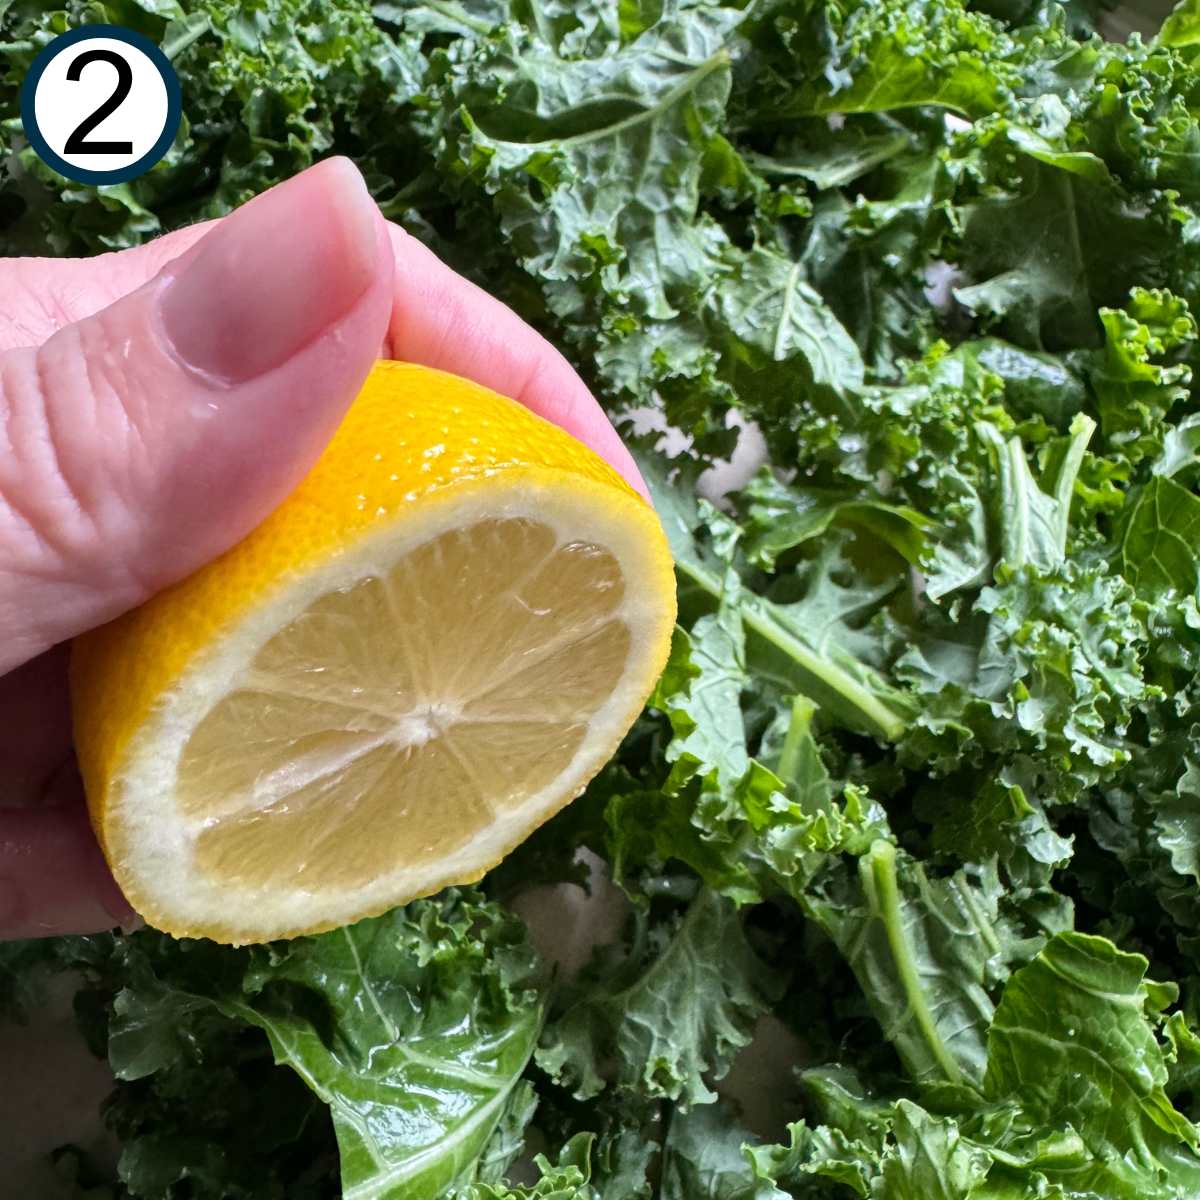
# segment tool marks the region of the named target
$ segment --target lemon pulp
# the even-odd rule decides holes
[[[196,845],[199,864],[212,878],[259,885],[281,882],[332,889],[365,885],[402,855],[410,864],[445,858],[505,812],[531,799],[563,771],[578,750],[591,717],[612,692],[626,661],[630,635],[617,610],[625,585],[611,553],[582,541],[557,544],[553,530],[533,519],[485,520],[442,534],[405,556],[392,570],[321,598],[271,638],[188,740],[179,765],[177,792],[181,812],[201,826]]]

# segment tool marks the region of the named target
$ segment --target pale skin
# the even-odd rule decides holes
[[[604,455],[644,495],[637,469],[599,405],[561,354],[506,307],[449,269],[427,248],[382,218],[349,161],[329,159],[220,220],[178,231],[139,248],[84,260],[0,259],[0,938],[91,932],[136,921],[94,843],[73,755],[66,680],[69,639],[126,611],[201,566],[244,536],[285,497],[316,459],[377,356],[416,362],[464,375],[520,401]]]

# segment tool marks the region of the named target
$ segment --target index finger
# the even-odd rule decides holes
[[[448,267],[429,248],[397,226],[389,223],[395,266],[395,297],[385,354],[389,357],[438,368],[470,379],[511,398],[560,427],[602,456],[648,501],[649,493],[633,460],[602,408],[563,355],[507,306]]]

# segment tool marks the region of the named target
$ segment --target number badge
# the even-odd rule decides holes
[[[38,156],[59,173],[77,182],[115,185],[143,174],[167,152],[175,137],[181,117],[181,98],[178,77],[160,48],[144,36],[114,25],[96,24],[83,26],[54,38],[36,57],[21,87],[21,116],[26,137]]]

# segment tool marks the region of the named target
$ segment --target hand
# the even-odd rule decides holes
[[[507,308],[448,269],[428,249],[382,219],[352,164],[335,158],[264,194],[223,220],[179,231],[139,248],[85,260],[0,259],[0,779],[0,938],[102,930],[133,919],[93,840],[73,759],[66,682],[67,640],[124,612],[212,559],[249,532],[288,494],[314,462],[379,355],[449,369],[515,398],[596,449],[644,493],[636,468],[600,408],[562,356]]]

